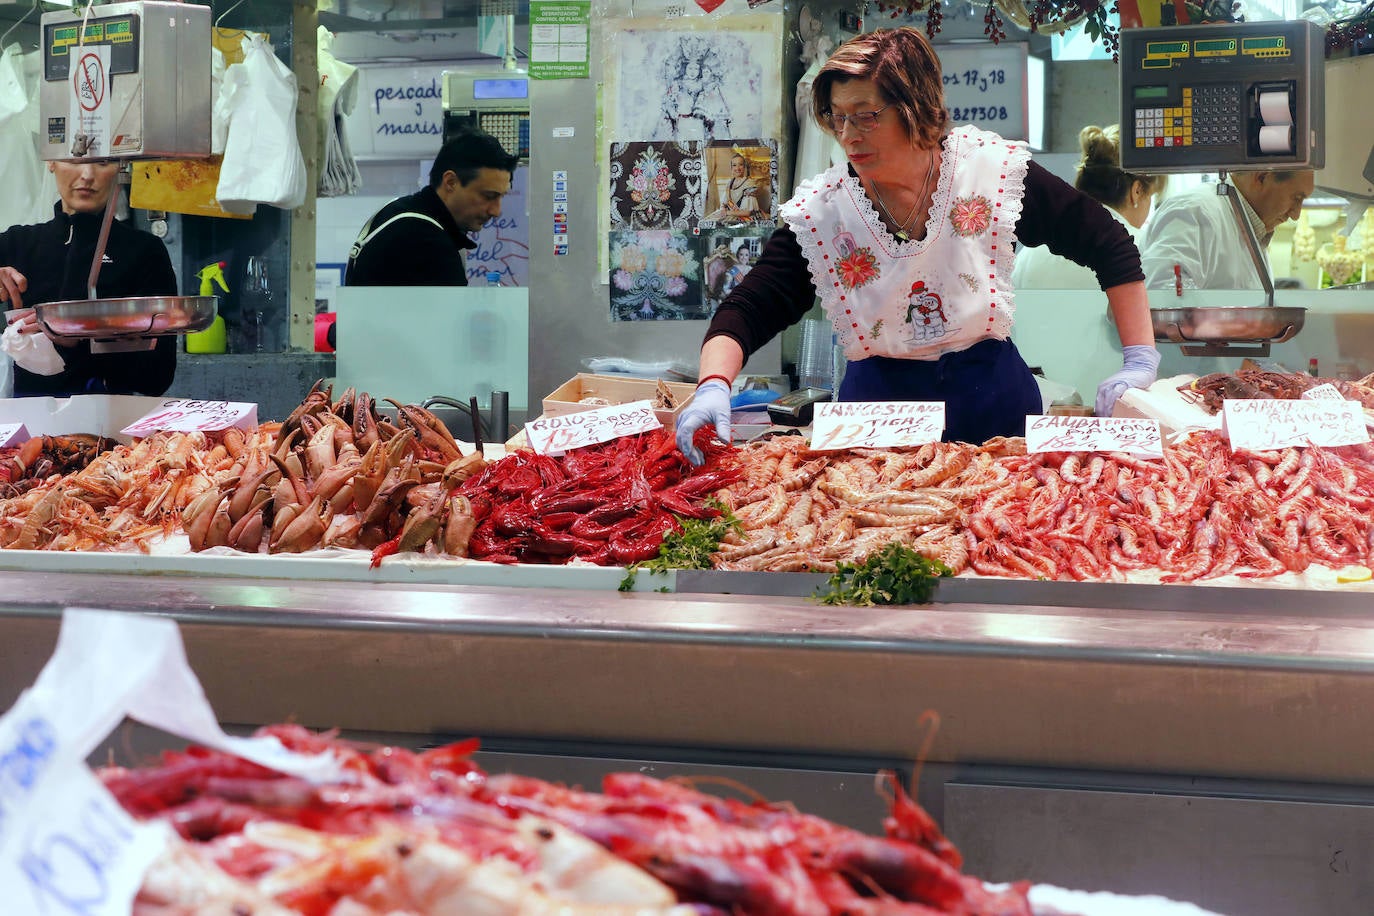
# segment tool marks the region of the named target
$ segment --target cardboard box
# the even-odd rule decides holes
[[[580,403],[586,398],[600,398],[612,405],[644,400],[655,401],[661,380],[580,373],[555,389],[543,401],[543,415],[549,417],[584,411],[605,405],[597,403]],[[691,383],[661,381],[677,401],[674,409],[656,409],[655,414],[666,429],[671,432],[675,427],[676,418],[694,396],[696,386]]]

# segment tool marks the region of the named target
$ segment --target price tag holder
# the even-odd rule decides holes
[[[0,447],[17,446],[27,441],[31,437],[23,423],[0,423]]]
[[[290,753],[276,738],[237,738],[224,735],[187,660],[175,621],[133,614],[69,609],[64,615],[56,650],[36,681],[0,720],[0,887],[5,889],[4,912],[63,914],[75,916],[127,916],[148,865],[166,845],[166,827],[135,823],[84,765],[87,755],[127,716],[161,730],[312,781],[338,780],[344,775],[337,760],[329,753],[311,756]]]
[[[123,435],[139,438],[162,432],[222,431],[233,428],[250,429],[257,425],[257,405],[252,403],[181,399],[168,399],[138,420],[121,430]]]
[[[1026,425],[1026,449],[1032,453],[1061,451],[1112,452],[1119,451],[1147,457],[1163,458],[1162,439],[1158,421],[1145,418],[1092,417],[1028,415]]]
[[[662,428],[649,399],[553,417],[540,417],[525,423],[525,429],[530,447],[539,454],[561,454],[572,449],[596,444],[627,436]]]
[[[855,448],[888,448],[921,445],[939,441],[945,427],[945,402],[923,401],[893,402],[832,402],[820,402],[815,405],[810,446],[816,451]]]
[[[1233,449],[1260,451],[1303,446],[1336,446],[1367,443],[1370,439],[1361,404],[1346,399],[1334,400],[1320,398],[1304,400],[1253,399],[1228,399],[1223,402],[1223,429]]]
[[[1302,400],[1344,400],[1344,397],[1336,386],[1329,383],[1323,383],[1303,392],[1300,396]]]

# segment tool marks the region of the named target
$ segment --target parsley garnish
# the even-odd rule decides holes
[[[922,604],[931,600],[939,578],[954,575],[953,570],[939,560],[930,559],[904,545],[892,543],[858,563],[840,562],[824,588],[817,590],[816,596],[823,604],[860,606]]]
[[[680,569],[711,569],[711,558],[719,549],[721,541],[731,531],[743,533],[742,522],[723,504],[715,499],[708,499],[705,504],[717,509],[722,513],[718,518],[701,520],[677,516],[682,529],[665,534],[658,556],[650,560],[630,566],[618,587],[618,591],[632,591],[638,571],[644,570],[652,574],[666,575],[668,571]]]

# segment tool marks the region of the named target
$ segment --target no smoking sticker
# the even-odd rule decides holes
[[[72,139],[70,153],[76,158],[109,156],[111,149],[109,46],[91,46],[83,50],[72,71],[71,84],[71,101],[69,109]]]
[[[98,54],[88,51],[81,57],[73,77],[76,98],[83,111],[94,112],[103,104],[106,96],[106,70]]]

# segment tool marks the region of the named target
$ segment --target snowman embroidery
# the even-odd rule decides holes
[[[920,342],[936,339],[945,336],[947,320],[941,297],[937,294],[927,289],[924,281],[918,280],[911,286],[906,313],[906,321],[911,327],[911,340]]]

